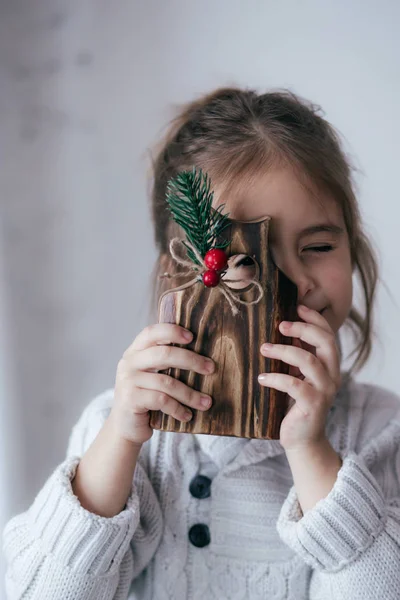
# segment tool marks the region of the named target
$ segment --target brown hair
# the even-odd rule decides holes
[[[341,207],[348,233],[353,266],[360,280],[363,293],[364,309],[362,313],[353,306],[346,322],[353,333],[356,344],[351,356],[355,355],[351,371],[360,369],[368,359],[372,346],[372,313],[378,275],[378,269],[375,251],[363,229],[352,178],[352,167],[341,146],[338,133],[321,115],[321,108],[286,90],[279,90],[257,95],[256,91],[231,88],[222,88],[187,105],[174,120],[156,155],[153,165],[152,214],[154,224],[155,240],[159,255],[155,273],[159,272],[160,264],[168,252],[168,228],[170,217],[165,200],[167,182],[180,171],[199,165],[208,172],[212,180],[224,181],[225,188],[242,183],[257,172],[274,164],[290,164],[305,183],[310,182],[318,188],[329,191]]]

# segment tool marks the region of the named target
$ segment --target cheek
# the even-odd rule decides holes
[[[343,263],[336,263],[331,265],[331,269],[327,269],[324,273],[325,285],[325,291],[334,304],[341,309],[340,312],[347,313],[350,309],[352,304],[353,290],[352,272],[350,262],[348,268],[344,268]]]

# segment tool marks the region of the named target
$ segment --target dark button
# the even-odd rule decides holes
[[[189,490],[192,496],[199,499],[204,499],[210,497],[211,493],[211,481],[208,477],[201,475],[196,475],[192,480],[189,487]]]
[[[201,548],[207,546],[210,542],[210,531],[208,526],[204,524],[195,524],[190,528],[189,533],[189,539],[192,544],[197,547]]]

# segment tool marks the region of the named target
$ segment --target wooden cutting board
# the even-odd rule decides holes
[[[206,288],[201,281],[181,291],[164,291],[159,300],[159,322],[176,323],[190,330],[195,336],[190,344],[182,346],[213,359],[217,365],[213,375],[203,375],[174,368],[168,369],[166,373],[195,389],[211,395],[213,399],[212,407],[206,412],[194,410],[191,422],[183,423],[159,411],[151,412],[150,423],[153,428],[165,431],[197,433],[265,439],[279,439],[280,424],[287,411],[288,399],[286,394],[260,385],[257,378],[260,373],[267,372],[288,373],[290,367],[281,361],[268,359],[260,354],[260,346],[265,342],[291,344],[290,338],[283,337],[277,327],[282,320],[296,320],[297,288],[274,264],[268,245],[269,217],[253,222],[231,221],[225,233],[231,244],[226,249],[230,267],[224,279],[235,277],[242,278],[244,273],[257,276],[265,292],[260,302],[252,306],[240,305],[238,315],[234,316],[226,299],[218,288]],[[246,286],[240,293],[240,299],[253,300],[257,295],[257,289]],[[176,273],[179,269],[171,257],[164,265],[169,273]],[[182,279],[172,279],[167,282],[170,288],[182,285]],[[248,262],[247,270],[236,265]],[[244,288],[245,283],[232,284]]]

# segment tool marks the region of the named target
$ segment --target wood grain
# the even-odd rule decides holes
[[[267,359],[260,354],[260,345],[268,341],[275,343],[291,343],[279,333],[278,324],[283,320],[292,320],[296,319],[297,288],[274,264],[268,246],[269,217],[257,222],[248,223],[232,221],[225,233],[231,241],[227,255],[244,254],[252,256],[259,266],[259,279],[266,294],[259,303],[251,306],[241,305],[239,314],[234,317],[227,301],[218,288],[208,289],[200,281],[189,288],[175,292],[164,291],[159,300],[159,322],[177,323],[193,332],[194,338],[191,344],[182,346],[212,358],[216,364],[216,371],[211,375],[202,375],[177,369],[168,369],[167,373],[197,390],[212,395],[213,406],[206,412],[193,410],[193,420],[184,424],[159,411],[151,413],[150,422],[152,427],[166,431],[197,433],[265,439],[279,439],[279,428],[288,406],[288,398],[284,393],[261,386],[258,382],[258,375],[263,372],[288,373],[288,366],[280,361]],[[242,290],[240,298],[250,300],[255,298],[256,288]],[[180,270],[173,259],[163,265],[170,274]],[[170,287],[182,284],[182,280],[173,279],[168,282]]]

